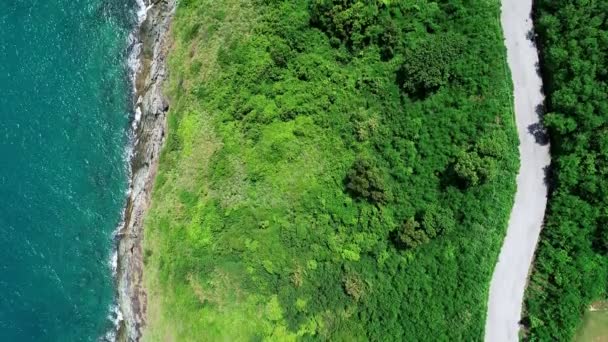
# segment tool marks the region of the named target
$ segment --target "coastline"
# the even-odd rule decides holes
[[[119,226],[115,236],[117,245],[116,254],[116,276],[118,311],[117,341],[140,341],[146,319],[146,293],[143,287],[143,229],[145,214],[148,208],[158,164],[158,158],[165,139],[166,123],[166,114],[169,108],[168,102],[163,93],[163,84],[167,77],[166,60],[168,49],[168,35],[177,0],[137,0],[140,8],[138,12],[139,22],[131,37],[129,62],[133,92],[134,117],[132,129],[132,150],[129,156],[129,188],[123,215],[123,223]]]

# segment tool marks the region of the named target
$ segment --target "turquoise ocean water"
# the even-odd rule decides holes
[[[111,329],[112,323],[107,319],[114,297],[113,280],[109,263],[113,245],[112,234],[119,222],[127,188],[125,156],[130,116],[130,88],[126,63],[127,37],[135,22],[135,3],[130,0],[0,0],[0,341],[94,341]]]

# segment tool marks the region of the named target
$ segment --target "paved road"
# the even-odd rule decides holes
[[[542,136],[532,134],[539,126],[538,106],[542,103],[544,98],[541,91],[542,81],[537,72],[538,55],[535,46],[528,38],[528,34],[532,28],[531,12],[532,0],[502,0],[502,13],[501,18],[507,50],[508,63],[511,70],[514,87],[515,113],[520,143],[519,149],[521,166],[517,178],[517,190],[507,232],[491,282],[485,331],[485,342],[518,341],[519,324],[527,278],[540,232],[547,200],[547,188],[544,181],[545,177],[544,168],[550,164],[549,146]]]

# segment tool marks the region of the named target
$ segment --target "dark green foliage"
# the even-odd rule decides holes
[[[447,84],[451,77],[451,66],[453,62],[457,57],[464,45],[461,38],[454,34],[440,34],[432,36],[418,43],[412,48],[406,49],[404,56],[404,61],[397,75],[399,83],[405,92],[416,98],[423,98],[443,86]]]
[[[419,223],[412,217],[410,217],[404,222],[396,234],[396,243],[397,247],[408,248],[414,248],[418,246],[429,242],[435,235],[429,236],[426,231],[422,229]]]
[[[543,72],[547,96],[547,114],[544,119],[550,134],[553,163],[553,191],[550,197],[545,225],[538,248],[526,301],[527,318],[530,323],[528,338],[535,341],[571,341],[584,312],[593,301],[605,298],[608,294],[608,258],[606,254],[608,193],[608,65],[608,1],[541,0],[536,2],[536,20],[543,61]]]
[[[370,161],[363,159],[357,159],[352,167],[348,172],[347,179],[347,189],[352,192],[354,196],[366,199],[373,203],[381,203],[386,202],[388,197],[386,187],[382,176],[378,168],[371,165]]]
[[[147,263],[158,274],[163,316],[169,331],[158,336],[175,336],[177,340],[283,340],[472,341],[482,338],[488,286],[511,208],[517,162],[517,139],[510,107],[510,86],[498,19],[500,1],[392,1],[198,0],[179,7],[175,20],[176,48],[171,64],[172,96],[170,147],[165,150],[160,170],[148,238],[158,240]],[[191,35],[193,21],[202,24]]]
[[[593,248],[597,253],[602,254],[608,257],[608,208],[604,207],[603,210],[604,211],[603,215],[598,218],[597,223],[598,221],[598,226],[593,239]]]
[[[350,47],[358,49],[370,44],[374,40],[381,38],[382,42],[387,45],[387,49],[392,49],[397,43],[397,33],[395,29],[389,25],[392,22],[388,16],[388,8],[376,0],[369,1],[351,0],[312,0],[310,6],[311,24],[321,29],[327,33],[330,39],[330,43],[336,47],[341,41]],[[381,23],[379,22],[380,12],[383,12],[385,20]],[[389,24],[388,30],[381,24],[383,23]]]
[[[410,249],[421,245],[427,243],[438,235],[443,233],[452,231],[455,227],[456,223],[452,211],[448,208],[440,208],[433,205],[426,209],[421,216],[420,223],[413,217],[408,218],[393,235],[393,240],[397,248],[404,249]]]

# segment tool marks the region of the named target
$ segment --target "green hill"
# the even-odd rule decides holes
[[[368,340],[478,340],[482,338],[489,283],[511,210],[517,167],[517,138],[513,120],[511,86],[499,22],[499,1],[378,1],[182,0],[176,14],[171,58],[169,132],[161,162],[146,228],[145,258],[149,305],[146,337],[151,340],[291,340],[295,339]]]

